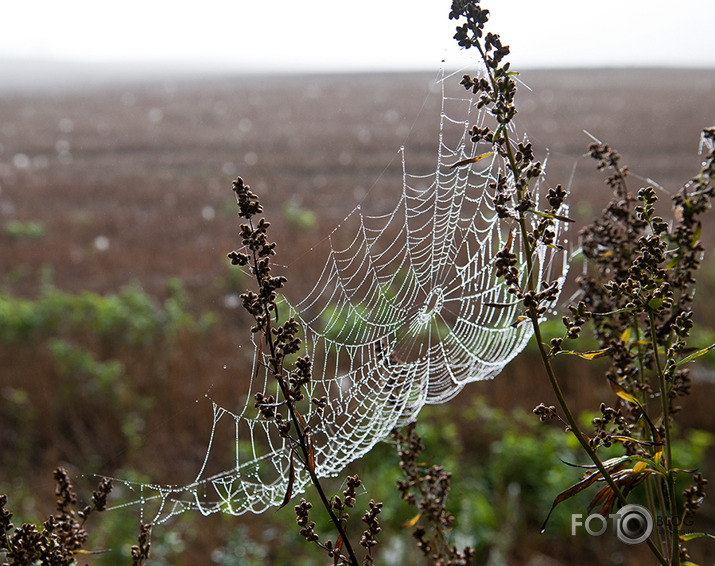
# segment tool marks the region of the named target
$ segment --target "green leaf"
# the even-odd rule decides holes
[[[703,349],[699,350],[683,359],[676,363],[676,367],[680,366],[693,360],[705,354],[715,348],[715,343]]]
[[[563,350],[559,351],[556,355],[574,355],[587,360],[592,360],[606,356],[610,349],[609,347],[605,349],[583,352],[579,352],[567,350]]]
[[[702,223],[698,221],[697,226],[697,227],[694,232],[691,244],[692,248],[693,247],[699,242],[701,233],[702,231]]]
[[[528,212],[544,217],[558,220],[566,222],[575,222],[574,220],[568,217],[556,214],[548,213],[533,209],[530,209]]]
[[[620,342],[621,341],[625,343],[629,343],[628,342],[630,338],[631,331],[631,327],[630,326],[625,329],[620,338]]]
[[[629,393],[621,386],[613,380],[609,379],[610,386],[616,395],[620,398],[624,400],[634,404],[640,407],[641,406],[639,400],[633,395]]]
[[[603,462],[604,467],[607,469],[615,467],[623,467],[623,463],[628,461],[632,457],[626,456],[619,456],[621,457],[612,458],[607,460]],[[571,467],[585,469],[591,469],[596,470],[597,466],[594,464],[576,464],[560,459],[563,463]]]
[[[452,169],[463,166],[478,162],[490,156],[494,155],[494,152],[488,152],[483,154],[470,158],[460,161],[450,166],[450,169]]]
[[[573,353],[582,359],[591,360],[599,358],[606,356],[610,349],[611,348],[605,348],[607,349],[591,351],[581,353],[577,352]]]
[[[637,311],[639,307],[627,307],[629,308],[624,308],[608,312],[602,313],[592,313],[592,316],[608,316],[629,312]]]
[[[619,435],[610,435],[611,439],[619,441],[623,443],[631,443],[640,445],[645,446],[662,446],[662,443],[656,442],[655,441],[641,440],[629,436]]]
[[[640,456],[633,455],[628,457],[628,460],[636,463],[633,467],[634,472],[641,472],[648,468],[650,473],[655,473],[666,478],[667,472],[663,466],[659,462],[662,456],[662,449],[654,455],[652,461],[651,459]]]
[[[688,533],[680,535],[679,537],[681,541],[687,541],[695,539],[704,537],[711,538],[715,539],[715,535],[710,534],[700,532],[702,533]]]
[[[676,266],[677,266],[680,260],[680,257],[676,256],[675,256],[667,263],[665,269],[668,270],[672,269]]]

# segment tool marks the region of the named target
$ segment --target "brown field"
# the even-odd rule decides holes
[[[141,447],[133,447],[114,429],[122,419],[105,399],[66,397],[41,340],[0,345],[0,488],[21,485],[52,500],[51,469],[61,463],[77,474],[135,469],[157,482],[190,482],[203,457],[210,423],[210,404],[202,400],[206,393],[228,406],[247,394],[239,386],[248,368],[248,336],[247,317],[225,300],[244,285],[232,276],[224,255],[239,243],[231,181],[240,174],[261,197],[279,250],[276,261],[286,266],[289,294],[300,295],[312,282],[323,259],[311,252],[358,203],[367,214],[390,211],[401,190],[400,146],[405,145],[408,171],[425,173],[435,166],[440,100],[431,74],[309,76],[182,76],[127,78],[111,83],[93,81],[54,88],[54,82],[0,87],[0,231],[12,220],[43,222],[47,231],[40,239],[12,238],[0,232],[0,290],[22,297],[37,296],[43,269],[51,266],[55,287],[68,292],[91,290],[105,295],[137,280],[151,296],[164,297],[167,277],[179,277],[191,300],[192,313],[215,312],[219,321],[205,334],[178,335],[170,351],[161,351],[163,342],[135,350],[81,336],[102,358],[125,357],[132,392],[127,404],[149,397],[154,407],[143,414]],[[632,185],[659,183],[663,201],[698,171],[699,131],[715,123],[715,70],[531,70],[520,77],[532,90],[520,89],[518,123],[543,155],[548,147],[547,181],[570,187],[572,214],[580,225],[590,220],[610,198],[602,176],[583,155],[590,140],[583,130],[618,149],[634,175]],[[528,359],[518,358],[496,381],[472,385],[455,403],[466,403],[465,396],[481,395],[497,406],[531,408],[551,398],[546,379],[534,381]],[[715,432],[712,398],[715,386],[704,369],[684,410],[681,425]],[[604,383],[585,386],[575,366],[564,387],[578,409],[592,408],[593,399],[608,391]],[[715,271],[711,260],[701,273],[700,323],[713,328]],[[24,390],[33,417],[19,417],[10,392]],[[199,540],[185,564],[197,562],[216,540]],[[300,227],[290,212],[312,210],[319,221]],[[715,242],[715,222],[707,224],[703,236],[711,250]],[[533,556],[523,547],[513,563],[526,563]],[[715,520],[712,502],[703,511],[711,525]],[[548,554],[548,545],[536,541],[534,553]],[[567,563],[563,549],[548,564]],[[39,496],[26,506],[48,508]],[[224,528],[254,520],[244,516]]]

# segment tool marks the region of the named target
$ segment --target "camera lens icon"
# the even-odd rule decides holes
[[[621,508],[615,516],[615,529],[617,537],[624,543],[633,545],[641,543],[649,538],[653,530],[653,519],[649,512],[645,507],[635,504],[628,504]]]

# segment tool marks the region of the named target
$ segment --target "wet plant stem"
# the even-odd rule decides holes
[[[613,490],[621,503],[627,504],[627,500],[604,466],[600,458],[590,445],[586,437],[581,431],[565,399],[552,366],[548,353],[545,348],[538,321],[538,317],[534,308],[532,308],[530,314],[531,320],[540,354],[551,385],[571,431],[577,439],[584,450],[602,475],[604,479]]]
[[[655,478],[652,476],[650,476],[645,483],[645,491],[646,501],[649,509],[656,509],[656,502],[653,494]],[[658,539],[658,545],[662,550],[666,550],[668,546],[667,545],[666,539],[664,539],[661,533],[661,529],[655,529],[655,532]],[[659,500],[659,504],[661,504],[661,510],[663,507]]]
[[[647,503],[650,510],[660,509],[662,516],[667,516],[667,508],[663,496],[662,489],[656,487],[657,503],[653,493],[655,484],[660,480],[656,477],[651,475],[645,483],[645,490]],[[637,356],[639,373],[640,376],[645,376],[644,357],[641,350],[642,336],[638,316],[634,312],[632,327],[635,332],[635,339],[640,354]],[[660,529],[655,529],[658,540],[658,545],[662,551],[667,553],[667,550],[670,545],[669,534],[665,528],[662,534]],[[640,400],[643,407],[647,409],[648,398],[645,396]],[[649,426],[644,422],[643,426],[646,430]],[[658,373],[662,376],[662,371]]]
[[[359,562],[353,550],[342,523],[335,514],[331,504],[326,495],[318,478],[305,434],[290,394],[288,386],[282,375],[278,372],[274,372],[274,376],[277,380],[284,396],[293,425],[296,431],[298,445],[302,454],[302,461],[320,498],[323,505],[343,542],[344,547],[353,566],[358,566]],[[268,347],[271,358],[276,359],[276,350],[272,335],[271,322],[272,318],[269,305],[264,305],[264,312],[266,319],[266,326],[263,333]],[[260,289],[262,283],[258,274],[258,258],[257,253],[252,251],[253,262],[252,269],[256,277]]]

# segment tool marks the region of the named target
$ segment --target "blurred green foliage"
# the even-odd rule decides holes
[[[37,296],[19,297],[6,290],[0,293],[0,366],[4,366],[0,383],[0,463],[4,482],[26,474],[43,459],[48,450],[56,450],[56,457],[73,458],[72,463],[88,471],[119,459],[118,455],[141,446],[147,417],[155,402],[154,394],[145,387],[146,380],[165,384],[172,365],[182,358],[182,340],[195,340],[206,333],[216,319],[212,313],[197,315],[191,312],[189,299],[180,279],[167,278],[163,299],[152,296],[137,283],[125,286],[117,292],[103,295],[88,291],[69,293],[54,287],[50,271],[44,271]],[[90,421],[101,414],[101,423]]]
[[[286,222],[302,229],[314,229],[318,224],[318,219],[316,214],[312,209],[303,207],[293,200],[288,200],[283,207],[283,217]]]
[[[10,220],[5,223],[4,232],[6,235],[12,239],[18,240],[23,239],[42,239],[46,234],[46,227],[44,223],[39,221],[28,221],[24,222],[16,220]]]
[[[148,343],[158,336],[172,336],[182,329],[205,330],[216,320],[210,313],[196,318],[187,310],[188,298],[181,282],[175,278],[169,278],[166,283],[167,298],[162,303],[150,295],[137,283],[127,285],[114,294],[102,295],[88,291],[68,293],[58,289],[50,283],[44,283],[38,297],[29,299],[17,297],[6,292],[0,294],[0,342],[9,343],[24,340],[83,332],[88,332],[101,337],[109,337],[129,344]]]
[[[553,514],[544,533],[540,531],[554,499],[563,489],[579,480],[585,470],[565,463],[586,464],[575,439],[560,427],[541,423],[536,417],[518,410],[510,411],[494,408],[484,399],[477,397],[457,406],[427,406],[421,413],[417,430],[426,445],[423,455],[425,469],[437,462],[453,473],[448,508],[456,517],[456,527],[451,533],[451,542],[457,546],[471,544],[476,550],[476,564],[505,564],[528,536],[545,546],[561,545],[575,553],[591,547],[598,540],[583,533],[571,536],[571,514],[586,514],[591,492],[584,493],[561,504]],[[360,517],[370,498],[384,502],[380,520],[383,530],[379,545],[378,562],[386,564],[421,564],[423,559],[405,525],[418,512],[401,500],[396,484],[401,477],[395,444],[389,440],[377,445],[371,452],[353,464],[341,475],[359,473],[364,487],[352,515]],[[305,565],[314,564],[314,551],[298,534],[293,513],[286,509],[260,516],[261,529],[248,528],[256,519],[242,517],[223,546],[213,551],[212,562],[224,566],[252,565],[260,563]],[[684,467],[703,469],[706,449],[713,444],[713,434],[692,429],[678,438],[676,448]],[[318,533],[331,533],[330,524],[317,507],[311,514]],[[330,487],[337,493],[345,487],[336,479]],[[361,523],[355,519],[352,525],[358,538]],[[296,504],[301,496],[295,494],[289,508]],[[609,450],[603,450],[602,457],[611,457]],[[310,490],[305,497],[310,500],[314,495]],[[612,455],[619,454],[615,446]]]
[[[425,407],[417,428],[426,445],[423,454],[425,469],[436,462],[452,472],[452,490],[447,504],[457,521],[450,540],[457,546],[472,545],[477,553],[477,563],[504,564],[527,536],[572,548],[594,544],[588,536],[571,537],[571,513],[585,513],[591,492],[562,503],[552,517],[544,535],[538,535],[556,494],[579,479],[584,470],[563,463],[584,463],[574,438],[557,426],[544,424],[525,411],[497,409],[482,398],[465,398],[446,405]],[[66,397],[101,399],[121,414],[121,433],[130,448],[141,445],[144,418],[156,399],[137,395],[127,377],[127,361],[136,352],[161,348],[168,357],[182,345],[172,339],[183,331],[201,332],[210,327],[212,316],[191,314],[187,294],[178,279],[168,279],[163,300],[150,295],[138,284],[129,285],[112,294],[102,295],[86,291],[73,294],[56,289],[48,277],[35,298],[19,298],[7,292],[0,294],[0,346],[29,341],[40,344],[49,355]],[[223,517],[215,535],[220,540],[209,554],[211,563],[223,565],[281,564],[314,565],[315,554],[298,533],[291,508],[301,498],[297,494],[286,510],[261,516]],[[401,477],[395,445],[388,439],[347,469],[345,473],[359,473],[364,485],[354,512],[353,526],[359,539],[360,517],[370,498],[384,502],[378,560],[382,563],[422,563],[407,524],[417,512],[402,501],[395,484]],[[101,564],[124,564],[137,533],[137,516],[130,510],[121,510],[96,517],[88,548],[102,550]],[[32,460],[32,425],[40,409],[22,385],[3,387],[0,403],[17,436],[12,455],[14,460]],[[201,525],[187,515],[154,529],[152,565],[181,563],[182,554],[204,536]],[[713,434],[690,429],[677,437],[675,450],[680,468],[703,469],[706,449],[713,444]],[[9,492],[13,509],[19,509],[18,516],[32,520],[33,495],[16,480],[0,479],[0,491]],[[310,518],[318,523],[318,532],[331,532],[324,513],[316,508]],[[99,348],[103,344],[122,345],[122,359],[112,356],[119,351]],[[334,312],[328,320],[335,318],[348,329],[350,321]],[[328,488],[338,494],[344,487],[337,478]],[[282,316],[293,314],[283,304]],[[117,475],[132,478],[130,469]],[[582,419],[589,422],[593,415],[582,415]]]

